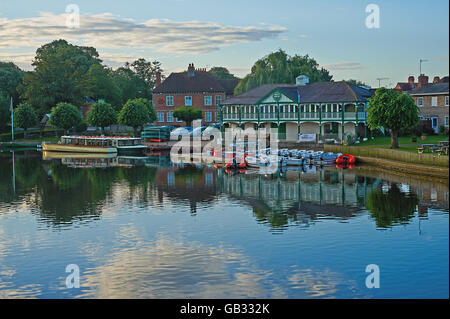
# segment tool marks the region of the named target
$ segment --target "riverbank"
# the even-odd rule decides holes
[[[349,154],[356,156],[359,162],[405,173],[432,177],[446,179],[448,180],[449,168],[449,157],[445,155],[429,154],[419,154],[389,149],[383,149],[370,147],[331,145],[324,145],[324,152],[331,152]]]

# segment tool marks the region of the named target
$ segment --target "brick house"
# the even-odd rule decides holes
[[[431,126],[436,133],[438,133],[440,126],[449,127],[449,89],[448,76],[446,82],[437,79],[429,84],[425,83],[420,86],[413,89],[408,92],[414,100],[420,111],[420,116],[422,120],[431,120]]]
[[[157,126],[173,125],[174,126],[185,126],[185,123],[174,118],[173,113],[175,108],[186,106],[190,106],[202,109],[203,114],[202,125],[211,125],[216,123],[220,123],[220,110],[218,107],[225,99],[232,96],[235,88],[239,80],[235,79],[231,80],[224,80],[216,78],[204,69],[195,69],[193,64],[189,64],[188,71],[177,73],[171,73],[161,84],[161,77],[158,73],[152,99],[153,105],[157,116],[156,123]]]
[[[416,88],[420,87],[424,85],[429,85],[428,81],[429,77],[422,74],[418,77],[418,82],[415,82],[415,80],[414,76],[409,76],[408,78],[408,82],[398,82],[394,90],[398,91],[402,93],[407,93]],[[447,77],[449,76],[443,77],[441,80],[438,76],[434,76],[433,83],[448,83],[449,78]]]

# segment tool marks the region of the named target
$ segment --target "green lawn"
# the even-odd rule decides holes
[[[417,148],[424,144],[437,144],[441,141],[447,141],[449,140],[447,135],[433,135],[431,136],[427,136],[425,140],[422,140],[419,136],[416,143],[411,142],[411,136],[407,136],[399,137],[399,150],[411,152],[417,152]],[[375,137],[373,140],[369,139],[368,141],[362,142],[358,144],[353,145],[360,146],[370,146],[387,149],[390,148],[391,142],[391,137]]]

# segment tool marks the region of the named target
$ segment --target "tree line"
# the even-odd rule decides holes
[[[86,121],[89,125],[102,128],[103,134],[107,126],[117,124],[133,127],[136,136],[140,127],[157,119],[151,101],[152,93],[158,72],[162,73],[161,63],[157,61],[149,62],[142,58],[114,70],[103,65],[96,49],[92,47],[78,46],[71,44],[64,40],[56,40],[38,48],[32,64],[34,71],[25,72],[11,62],[0,62],[0,130],[5,129],[10,120],[10,96],[15,102],[15,126],[26,130],[37,125],[44,114],[50,114],[50,124],[60,129],[67,130],[84,122],[80,110],[82,106],[91,103],[91,107],[87,114]],[[290,56],[281,49],[256,61],[249,74],[240,80],[234,91],[237,95],[264,84],[295,83],[295,77],[301,74],[309,76],[310,83],[334,80],[327,69],[319,68],[319,64],[311,57],[298,55]],[[372,129],[384,127],[392,131],[392,148],[398,148],[398,133],[401,129],[413,127],[418,124],[418,112],[413,100],[408,96],[396,94],[393,90],[380,89],[371,100],[371,107],[368,113],[368,126]],[[194,107],[182,107],[174,111],[175,117],[188,123],[202,117],[202,111]],[[213,67],[208,71],[216,77],[223,79],[238,79],[224,67]],[[350,84],[361,85],[365,83],[351,79]]]

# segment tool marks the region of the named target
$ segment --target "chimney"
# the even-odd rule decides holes
[[[433,80],[433,82],[434,84],[439,82],[440,80],[439,76],[435,76]]]
[[[193,63],[192,63],[190,64],[189,64],[188,68],[187,73],[189,77],[193,77],[195,74],[195,68]]]
[[[428,76],[426,76],[423,74],[421,74],[418,78],[418,86],[420,87],[428,84]]]
[[[414,84],[414,76],[409,76],[408,79],[408,83],[410,84]]]
[[[159,70],[156,74],[155,88],[158,87],[161,83],[161,73]]]

